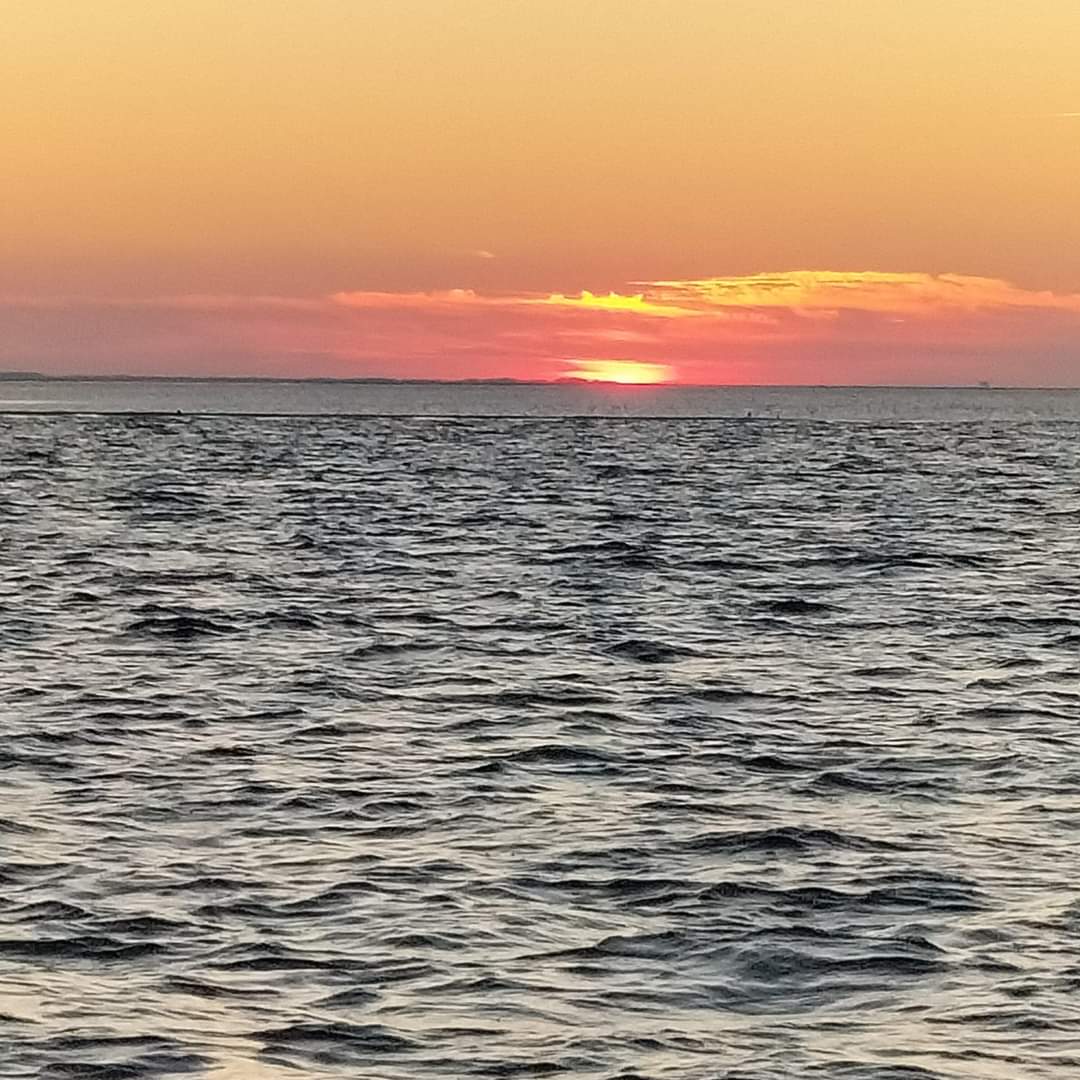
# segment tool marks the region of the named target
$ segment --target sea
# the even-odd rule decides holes
[[[1065,1080],[1080,1075],[1080,392],[982,389],[792,389],[8,379],[0,384],[0,1062],[2,1080],[356,1080],[565,1077],[611,1080]]]

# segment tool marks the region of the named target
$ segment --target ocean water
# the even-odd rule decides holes
[[[754,1080],[1062,1080],[1080,1075],[1080,402],[1066,393],[847,391],[633,392],[527,389],[533,413],[594,412],[596,416],[497,417],[517,388],[382,388],[378,411],[355,387],[339,390],[342,411],[432,415],[330,415],[331,388],[28,384],[5,392],[8,410],[68,393],[68,409],[181,408],[183,415],[0,415],[0,1079],[206,1077],[222,1080],[550,1076]],[[201,411],[326,413],[320,416],[193,415]]]

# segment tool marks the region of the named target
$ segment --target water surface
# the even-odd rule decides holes
[[[862,422],[818,399],[819,418],[793,418],[790,391],[780,419],[254,417],[182,416],[11,416],[0,418],[0,695],[0,1077],[422,1078],[523,1076],[885,1080],[1074,1077],[1080,1067],[1080,896],[1077,891],[1080,678],[1078,425],[1060,397],[1000,396],[988,414],[922,396],[861,398]]]

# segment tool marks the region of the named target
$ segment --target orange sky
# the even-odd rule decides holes
[[[553,378],[623,359],[700,382],[957,382],[1080,383],[1080,115],[1080,5],[1071,0],[814,0],[545,0],[162,0],[0,0],[4,37],[0,92],[0,367],[56,371]]]

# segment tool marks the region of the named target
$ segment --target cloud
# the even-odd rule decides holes
[[[776,323],[776,310],[813,319],[830,319],[845,311],[933,318],[946,314],[1001,311],[1040,310],[1080,313],[1080,294],[1028,290],[1001,279],[953,274],[811,271],[794,271],[736,277],[631,282],[632,292],[527,294],[482,295],[470,290],[417,293],[341,292],[331,299],[346,306],[372,308],[438,308],[476,305],[509,309],[534,305],[608,314],[629,318],[711,318]]]
[[[675,305],[647,299],[644,292],[631,295],[624,295],[613,292],[601,296],[588,291],[583,291],[576,297],[555,293],[544,298],[524,301],[530,303],[538,303],[563,307],[635,315],[666,317],[676,317],[695,314],[692,310]]]
[[[344,307],[374,310],[388,310],[401,309],[428,310],[451,309],[465,307],[503,307],[521,302],[517,297],[484,296],[470,289],[450,289],[445,291],[398,293],[371,291],[343,291],[332,294],[329,299],[333,303]]]
[[[742,277],[632,283],[643,286],[645,300],[678,307],[688,312],[705,313],[715,309],[780,308],[796,313],[844,310],[933,317],[941,314],[985,310],[1039,309],[1080,312],[1080,295],[1026,290],[1000,279],[951,274],[807,271],[794,271]]]

